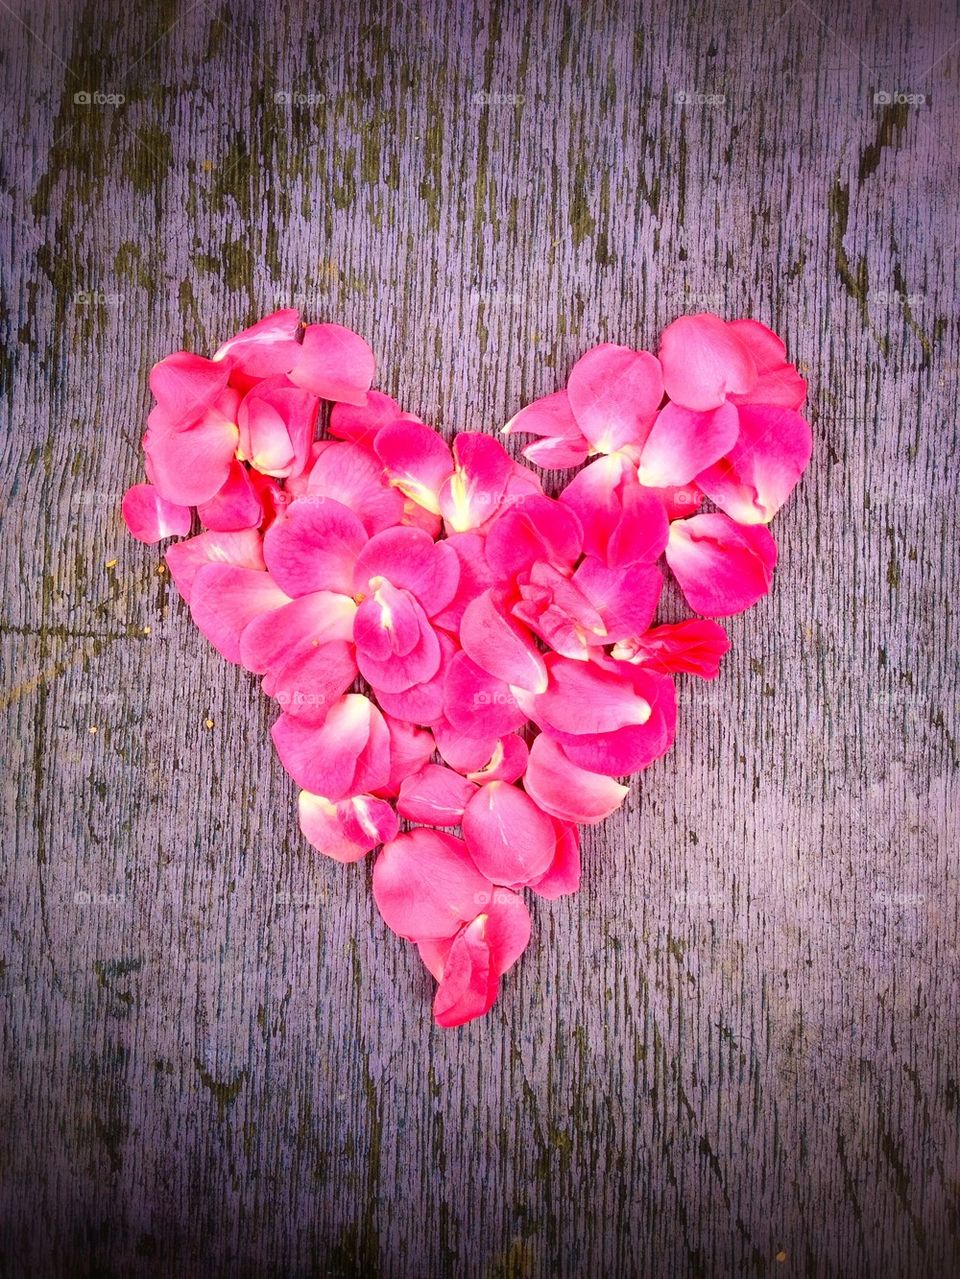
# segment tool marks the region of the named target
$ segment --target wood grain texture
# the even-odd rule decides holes
[[[2,665],[9,762],[4,772],[0,1255],[8,1275],[723,1276],[951,1276],[960,1272],[957,492],[958,13],[955,5],[664,0],[664,4],[515,4],[77,3],[0,4],[4,96]],[[293,787],[271,754],[268,707],[252,680],[207,649],[150,550],[131,543],[116,517],[120,493],[138,477],[149,365],[181,344],[201,350],[279,303],[358,327],[380,355],[380,386],[444,429],[496,429],[523,401],[556,388],[581,350],[602,338],[647,346],[678,312],[708,308],[772,323],[809,376],[817,446],[812,469],[776,526],[782,565],[771,597],[730,627],[735,646],[717,686],[683,687],[677,747],[641,778],[623,811],[587,836],[585,887],[574,900],[536,904],[535,939],[488,1019],[451,1034],[429,1023],[430,978],[372,909],[368,869],[319,864],[297,834]],[[925,102],[874,102],[881,92],[925,96]]]

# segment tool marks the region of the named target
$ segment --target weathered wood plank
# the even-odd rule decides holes
[[[5,390],[2,657],[10,758],[4,781],[2,1254],[5,1271],[21,1273],[299,1273],[412,1275],[955,1275],[960,1247],[958,1115],[957,455],[957,8],[925,0],[903,13],[857,1],[839,13],[808,4],[522,5],[323,6],[198,3],[68,5],[3,6]],[[684,689],[677,748],[644,776],[624,811],[588,837],[585,887],[576,900],[536,906],[536,938],[489,1019],[453,1034],[428,1024],[429,979],[371,908],[368,869],[317,865],[296,832],[293,787],[271,756],[268,709],[253,682],[209,652],[148,551],[125,539],[115,502],[137,476],[148,366],[181,343],[207,349],[228,330],[288,301],[357,326],[381,355],[380,385],[445,429],[495,429],[525,400],[556,387],[582,348],[601,338],[646,344],[683,309],[755,315],[779,329],[810,377],[818,447],[812,471],[777,527],[783,567],[771,598],[731,627],[736,646],[716,687]],[[877,91],[926,94],[929,103],[874,104]],[[123,103],[74,102],[98,91]]]

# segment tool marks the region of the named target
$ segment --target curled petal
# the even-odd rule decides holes
[[[141,542],[152,544],[171,536],[185,536],[190,532],[192,513],[190,507],[170,502],[163,498],[152,484],[140,484],[132,487],[125,493],[121,506],[122,517],[131,534]]]
[[[399,419],[410,419],[413,415],[406,414],[392,398],[380,392],[369,390],[364,405],[356,405],[340,402],[334,404],[330,414],[329,433],[336,438],[354,443],[372,452],[374,437],[381,428]]]
[[[462,819],[462,832],[469,852],[481,873],[495,883],[506,885],[526,884],[543,874],[553,861],[556,850],[556,832],[552,821],[524,791],[504,781],[493,781],[480,788],[467,802]]]
[[[583,531],[576,513],[568,506],[543,495],[532,495],[513,505],[495,519],[487,532],[485,547],[487,561],[499,579],[505,580],[531,568],[535,562],[541,561],[561,567],[570,567],[580,555],[583,544]]]
[[[516,960],[528,944],[531,928],[529,913],[521,897],[499,887],[493,892],[490,904],[483,913],[464,927],[436,958],[439,962],[435,974],[440,982],[434,1002],[434,1018],[442,1027],[454,1027],[485,1014],[495,1001],[499,987],[499,978]]]
[[[239,373],[247,377],[259,379],[287,373],[302,353],[299,340],[300,314],[295,308],[279,310],[263,318],[221,345],[213,356],[213,362],[223,362],[233,375]]]
[[[579,827],[572,822],[555,819],[554,824],[557,837],[556,853],[553,861],[544,874],[529,884],[530,888],[539,895],[549,899],[571,894],[579,889],[581,876],[580,841]]]
[[[500,740],[492,734],[480,735],[471,735],[453,727],[445,718],[440,718],[431,726],[439,753],[444,761],[452,768],[466,775],[470,775],[484,768],[495,754]]]
[[[629,725],[644,725],[651,716],[651,706],[637,689],[634,681],[621,679],[617,670],[606,669],[593,662],[581,662],[548,654],[549,687],[534,699],[537,720],[562,733],[577,734],[591,734],[611,732]]]
[[[683,622],[656,627],[615,647],[612,654],[615,659],[623,659],[661,673],[690,673],[710,681],[718,676],[721,657],[730,649],[730,642],[723,628],[716,622],[703,619],[692,619]]]
[[[221,364],[187,352],[176,352],[153,366],[149,379],[150,389],[165,419],[185,427],[202,419],[209,408],[217,402],[227,385],[229,370]]]
[[[679,317],[662,332],[659,353],[666,393],[672,401],[689,409],[705,412],[718,407],[729,394],[748,394],[757,383],[757,366],[749,347],[730,326],[716,316],[707,313]]]
[[[363,338],[345,327],[335,324],[326,323],[306,326],[299,357],[289,374],[290,380],[312,394],[326,400],[337,401],[359,406],[364,405],[375,371],[375,359],[372,351]]]
[[[607,775],[588,771],[573,764],[558,745],[547,734],[541,733],[531,746],[528,766],[524,778],[524,788],[541,809],[554,817],[586,825],[595,824],[602,821],[621,806],[629,790]]]
[[[735,523],[724,514],[708,513],[671,523],[666,558],[688,603],[696,612],[712,617],[732,615],[750,607],[769,591],[777,555],[776,545],[768,529],[762,525],[743,526]]]
[[[434,624],[458,633],[463,614],[468,604],[497,582],[497,576],[490,567],[485,554],[485,540],[483,535],[475,532],[449,535],[444,543],[453,550],[458,557],[460,569],[456,594],[449,604],[433,616]]]
[[[319,407],[318,398],[304,390],[286,384],[286,379],[277,379],[281,384],[271,381],[261,382],[242,399],[238,412],[239,453],[256,471],[279,478],[295,477],[303,471],[310,458]]]
[[[808,423],[790,408],[757,404],[742,404],[739,411],[741,423],[739,437],[726,456],[697,477],[697,482],[709,498],[728,515],[741,524],[768,523],[791,494],[812,455],[812,434]]]
[[[595,451],[605,454],[613,453],[626,445],[643,445],[663,396],[663,377],[658,360],[651,354],[612,344],[602,344],[589,351],[573,366],[567,388],[571,410],[580,429]]]
[[[301,790],[298,803],[300,829],[309,843],[318,851],[342,863],[356,862],[378,845],[394,838],[398,831],[398,818],[391,805],[370,795],[354,796],[334,804],[324,797]]]
[[[436,515],[440,512],[439,495],[441,489],[453,470],[453,460],[449,448],[439,435],[427,425],[415,420],[397,420],[383,427],[375,436],[373,446],[393,485],[420,506]]]
[[[457,436],[453,444],[454,470],[439,492],[439,508],[450,532],[463,532],[483,526],[496,514],[504,500],[508,484],[517,466],[499,442],[491,437],[480,433],[464,432]]]
[[[581,465],[589,455],[590,445],[583,435],[572,412],[566,389],[540,398],[521,409],[503,428],[503,434],[532,434],[542,438],[523,449],[524,457],[546,468],[562,468]]]

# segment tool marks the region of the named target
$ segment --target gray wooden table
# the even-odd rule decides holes
[[[764,1274],[953,1276],[960,1272],[960,1082],[958,962],[957,280],[960,14],[949,2],[670,0],[661,5],[308,4],[203,0],[149,4],[2,0],[3,160],[3,704],[8,734],[2,851],[2,1261],[9,1275],[659,1276]],[[776,527],[783,562],[771,597],[730,626],[735,646],[717,686],[683,686],[677,747],[644,775],[621,813],[587,836],[583,892],[536,907],[534,941],[489,1018],[454,1033],[430,1025],[431,980],[372,908],[368,864],[344,869],[314,857],[297,833],[294,790],[269,747],[271,711],[251,677],[219,660],[196,631],[150,549],[128,540],[116,515],[121,492],[138,477],[149,365],[180,345],[208,351],[231,329],[285,303],[358,327],[380,354],[380,386],[444,429],[494,430],[524,401],[558,387],[578,353],[601,338],[647,346],[677,313],[701,309],[756,316],[779,329],[811,381],[814,465]]]

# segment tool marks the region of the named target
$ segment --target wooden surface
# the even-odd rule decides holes
[[[453,4],[41,3],[0,4],[4,93],[2,669],[9,758],[4,774],[0,1255],[8,1275],[657,1276],[953,1276],[960,1272],[960,1055],[958,1051],[957,496],[958,11],[949,3],[668,0],[662,5]],[[535,939],[488,1019],[453,1033],[430,1025],[431,983],[414,953],[381,925],[369,897],[369,868],[321,864],[298,836],[293,788],[271,753],[270,710],[254,681],[210,651],[158,567],[159,554],[127,539],[116,514],[121,491],[138,478],[149,365],[180,345],[208,351],[232,329],[288,302],[362,330],[380,356],[379,385],[444,429],[496,429],[523,401],[558,387],[577,354],[600,338],[647,346],[677,313],[706,308],[774,324],[809,377],[816,448],[812,470],[776,525],[782,564],[769,600],[730,626],[735,645],[717,686],[684,685],[677,747],[641,778],[622,813],[588,835],[583,892],[535,907]],[[926,102],[875,103],[876,92],[925,95]]]

